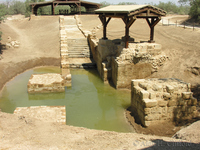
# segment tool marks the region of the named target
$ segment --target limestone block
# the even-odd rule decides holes
[[[168,107],[168,108],[167,112],[170,114],[172,114],[176,108],[175,106],[171,106],[173,107]]]
[[[148,99],[149,97],[149,92],[148,92],[144,90],[140,91],[141,100],[142,99]]]
[[[162,86],[160,85],[153,84],[152,89],[155,91],[159,91],[159,92],[163,91],[162,88]]]
[[[172,98],[172,96],[168,93],[164,93],[163,96],[164,100],[168,100]]]
[[[146,81],[143,79],[138,79],[136,80],[132,80],[132,86],[139,86],[139,83]]]
[[[143,99],[144,105],[146,108],[149,108],[157,106],[157,100],[147,99]]]
[[[158,101],[158,106],[163,107],[167,106],[168,102],[169,101],[165,101],[161,99],[159,100]]]
[[[162,115],[166,117],[167,115],[167,113],[168,107],[162,107]]]
[[[42,93],[59,92],[64,92],[65,90],[64,84],[64,80],[61,76],[60,74],[53,73],[49,73],[47,74],[42,74],[32,75],[28,83],[28,92],[31,93]]]
[[[156,120],[160,120],[161,116],[158,114],[150,114],[146,116],[145,117],[145,121],[151,121]]]
[[[182,92],[182,98],[185,99],[190,99],[192,95],[192,92]]]
[[[156,93],[152,91],[149,93],[149,99],[156,99]]]
[[[190,99],[188,100],[186,100],[187,106],[191,106],[192,104],[192,100]]]
[[[162,114],[162,108],[160,107],[155,107],[151,108],[151,114]]]
[[[152,121],[145,121],[144,124],[144,126],[148,127],[149,126],[152,124]]]
[[[179,99],[178,102],[178,106],[185,106],[186,105],[186,101],[182,99]]]
[[[197,104],[197,99],[193,97],[192,96],[191,101],[193,106],[196,106]]]
[[[151,114],[151,108],[144,108],[144,111],[145,115]]]
[[[177,106],[177,104],[178,104],[176,100],[169,100],[167,106],[169,107],[173,106]]]
[[[166,89],[168,93],[173,93],[174,91],[174,87],[169,85],[168,86],[167,84]]]
[[[139,86],[145,90],[150,90],[151,88],[151,86],[147,83],[141,83],[140,81]]]

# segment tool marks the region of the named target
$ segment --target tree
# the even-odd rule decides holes
[[[4,19],[4,18],[7,13],[7,6],[4,4],[0,4],[0,24]],[[0,40],[1,42],[1,37],[2,33],[0,30]]]
[[[14,1],[16,0],[12,1],[12,3],[10,5],[9,9],[9,13],[10,15],[17,14],[23,14],[24,16],[25,12],[25,6],[24,2],[18,1]]]
[[[189,12],[190,7],[188,5],[184,5],[178,6],[174,3],[172,2],[163,3],[165,2],[160,2],[158,3],[160,4],[156,5],[155,6],[164,10],[168,13],[175,14],[183,14],[181,15],[185,14],[188,14]]]
[[[111,5],[111,4],[105,1],[104,1],[99,4],[101,4],[101,8]]]
[[[134,2],[122,2],[118,3],[118,5],[136,5],[136,3]]]
[[[196,20],[196,21],[200,21],[200,0],[194,0],[190,3],[191,7],[189,13],[189,14],[191,17],[192,18]]]
[[[196,19],[195,20],[200,22],[200,0],[179,0],[179,3],[183,4],[183,5],[187,3],[189,3],[191,7],[189,11],[189,14],[192,19]]]

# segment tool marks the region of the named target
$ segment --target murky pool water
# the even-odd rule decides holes
[[[0,95],[0,109],[4,112],[13,113],[16,107],[41,106],[66,106],[66,116],[67,124],[70,125],[89,128],[92,129],[97,129],[113,131],[124,132],[130,132],[132,131],[124,116],[124,111],[130,104],[130,98],[131,96],[129,91],[117,90],[110,86],[106,84],[100,79],[96,70],[73,69],[71,70],[72,78],[72,88],[66,88],[65,93],[43,94],[27,94],[27,84],[31,74],[38,74],[51,72],[54,73],[59,73],[61,68],[55,67],[45,67],[43,68],[38,68],[31,70],[25,72],[19,75],[9,82],[5,86]]]

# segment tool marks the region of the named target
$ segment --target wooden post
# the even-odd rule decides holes
[[[150,28],[150,43],[154,43],[154,26]]]
[[[160,17],[156,18],[151,18],[151,23],[147,17],[146,20],[150,28],[150,40],[148,42],[152,43],[156,42],[154,40],[154,29],[155,25],[162,19]]]
[[[106,20],[106,16],[102,15],[99,15],[99,17],[103,25],[103,39],[107,40],[105,39],[107,39],[106,32],[107,26],[109,22],[111,19],[111,17],[108,18],[108,20]]]
[[[130,39],[129,33],[129,29],[134,22],[135,22],[136,18],[135,17],[131,18],[125,17],[121,19],[124,21],[125,25],[125,48],[128,48],[129,42],[129,37]]]
[[[126,24],[125,31],[125,48],[128,48],[129,42],[129,26],[128,28]]]
[[[55,15],[54,4],[53,2],[51,6],[52,14],[53,15]]]

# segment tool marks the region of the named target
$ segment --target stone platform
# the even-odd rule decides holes
[[[28,85],[28,93],[43,93],[60,92],[65,92],[65,81],[60,74],[54,73],[49,73],[47,74],[33,74],[29,80]]]
[[[195,117],[196,117],[197,113],[196,104],[197,106],[197,99],[194,98],[190,88],[191,88],[189,83],[186,83],[177,79],[173,79],[169,78],[171,79],[144,79],[132,80],[131,101],[132,114],[138,119],[139,119],[141,124],[145,126],[149,126],[151,124],[157,122],[157,124],[159,120],[168,120],[176,122],[178,122]]]
[[[41,120],[45,122],[52,122],[57,123],[66,124],[66,113],[65,106],[33,106],[29,107],[17,107],[13,113],[21,117],[28,117],[35,118]]]

